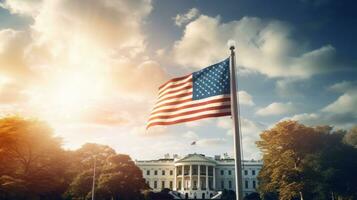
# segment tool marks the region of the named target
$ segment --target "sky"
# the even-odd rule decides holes
[[[157,159],[167,153],[183,155],[190,153],[201,153],[212,156],[227,153],[233,156],[232,120],[228,117],[209,119],[165,127],[155,127],[145,131],[145,124],[155,101],[158,87],[171,78],[188,74],[225,59],[229,56],[228,40],[236,41],[238,92],[240,103],[243,159],[261,159],[261,154],[255,144],[261,132],[270,129],[281,120],[295,120],[310,126],[327,125],[346,130],[357,124],[357,53],[354,49],[357,43],[357,22],[356,3],[351,0],[272,0],[268,1],[250,0],[151,0],[0,0],[0,116],[16,115],[43,120],[51,126],[55,134],[63,139],[63,148],[76,149],[85,143],[92,142],[109,145],[119,153],[129,154],[133,159]],[[197,145],[190,145],[195,140]]]

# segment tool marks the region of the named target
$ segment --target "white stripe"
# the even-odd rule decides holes
[[[149,120],[155,117],[160,116],[170,116],[174,115],[179,114],[190,111],[194,111],[206,108],[214,107],[219,106],[230,105],[230,101],[225,101],[227,102],[221,102],[206,104],[208,105],[203,105],[195,107],[186,108],[175,111],[167,112],[161,112],[154,114],[150,116]]]
[[[192,86],[192,81],[190,81],[186,83],[181,86],[172,88],[170,88],[165,91],[161,94],[160,93],[159,98],[160,98],[164,95],[172,91],[181,89],[188,86]]]
[[[149,121],[148,122],[147,126],[148,126],[153,123],[160,122],[173,122],[179,120],[191,118],[198,117],[202,115],[212,114],[223,113],[229,112],[232,110],[230,109],[222,109],[218,110],[214,110],[201,112],[189,115],[186,115],[174,118],[166,119],[156,119]]]
[[[152,111],[152,113],[157,111],[159,110],[166,109],[175,108],[187,105],[193,104],[200,103],[213,100],[224,98],[230,97],[229,93],[224,95],[219,95],[206,98],[198,100],[193,100],[188,102],[182,103],[175,105],[170,105],[159,107],[156,106],[158,106],[163,104],[163,102],[159,102],[161,103],[154,106],[158,107]],[[167,103],[167,101],[164,102]],[[191,94],[190,97],[191,99]]]
[[[165,95],[161,97],[159,97],[158,101],[162,100],[166,98],[173,97],[173,96],[186,93],[193,92],[193,89],[191,88],[189,89],[181,90],[174,93]]]
[[[189,95],[181,97],[165,100],[163,101],[155,104],[154,108],[162,105],[166,103],[181,101],[185,100],[192,99],[192,94],[187,94]]]
[[[192,74],[186,78],[185,79],[173,82],[170,82],[166,84],[163,88],[159,89],[159,94],[162,90],[163,91],[168,87],[172,85],[175,85],[186,82],[191,78],[192,78]]]

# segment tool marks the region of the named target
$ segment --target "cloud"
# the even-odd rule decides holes
[[[2,76],[13,79],[20,79],[24,80],[29,78],[32,74],[31,69],[27,65],[25,57],[25,50],[30,41],[29,35],[25,32],[21,31],[17,31],[12,29],[2,29],[0,32],[0,72]]]
[[[189,22],[195,18],[199,15],[199,10],[195,8],[190,9],[187,13],[183,14],[177,14],[176,17],[172,18],[175,20],[175,24],[180,27],[181,26],[188,23]]]
[[[222,138],[204,138],[206,139],[201,139],[196,142],[196,145],[199,146],[209,146],[209,147],[222,145],[226,143],[226,139]]]
[[[270,104],[264,108],[259,109],[256,113],[257,115],[264,116],[275,115],[279,115],[291,113],[295,111],[296,109],[294,105],[290,102],[286,103],[275,102]]]
[[[238,92],[239,98],[239,103],[243,105],[246,105],[251,106],[255,105],[253,101],[253,99],[251,95],[247,92],[243,90]]]
[[[353,91],[355,92],[349,92],[342,95],[334,102],[328,105],[321,110],[324,112],[335,113],[339,114],[340,113],[347,113],[351,112],[353,113],[357,113],[354,108],[357,108],[357,91]]]
[[[144,17],[148,15],[152,9],[150,1],[146,0],[124,1],[119,1],[111,0],[105,1],[89,0],[79,0],[75,1],[67,0],[43,0],[40,11],[35,15],[32,27],[34,31],[41,42],[50,42],[54,47],[50,50],[55,51],[65,50],[63,45],[72,45],[83,51],[88,47],[92,51],[96,50],[95,53],[100,53],[102,52],[109,53],[114,50],[123,52],[129,52],[130,56],[142,51],[145,47],[144,40],[144,36],[141,31],[141,25]]]
[[[340,92],[344,92],[337,100],[328,105],[322,109],[323,112],[328,113],[342,114],[343,113],[354,113],[357,117],[357,113],[356,109],[352,109],[357,107],[357,87],[356,82],[352,82],[344,81],[343,82],[337,83],[333,85],[329,88],[330,90]]]
[[[335,48],[328,44],[316,49],[308,50],[303,42],[292,39],[293,27],[283,22],[275,20],[263,20],[259,18],[247,17],[243,17],[241,20],[222,23],[220,17],[210,17],[205,15],[201,15],[196,19],[185,26],[184,33],[181,39],[175,42],[173,49],[174,58],[176,62],[182,66],[200,68],[221,60],[228,57],[229,53],[226,44],[228,40],[232,39],[238,42],[236,47],[237,51],[237,64],[243,67],[263,74],[269,77],[288,77],[307,78],[315,74],[327,72],[333,70],[336,65]]]
[[[357,81],[341,81],[343,82],[336,83],[328,88],[330,91],[339,92],[343,92],[356,90]]]
[[[194,141],[199,139],[199,137],[196,133],[192,131],[189,131],[185,133],[184,132],[183,137],[187,139],[192,140]]]
[[[354,82],[343,81],[333,85],[329,87],[329,90],[339,92],[344,92],[336,100],[325,106],[322,109],[312,113],[304,113],[295,115],[291,117],[287,117],[281,120],[291,119],[298,121],[307,125],[328,125],[343,129],[348,129],[355,125],[357,121],[357,112],[355,108],[357,107],[357,88]]]
[[[153,98],[157,93],[158,87],[168,79],[168,75],[167,74],[160,65],[160,64],[153,60],[149,60],[143,62],[138,65],[136,65],[130,61],[126,61],[122,62],[122,61],[115,62],[110,66],[112,66],[111,71],[111,76],[114,81],[114,85],[116,85],[123,92],[127,92],[127,93],[136,95],[136,96],[145,94],[145,96],[150,96]]]
[[[255,142],[259,140],[259,136],[261,132],[267,128],[267,126],[259,122],[255,122],[245,118],[241,118],[241,121],[240,126],[241,124],[242,143],[243,147],[242,148],[245,159],[261,159],[261,153],[257,147],[255,143]],[[217,127],[219,127],[227,130],[227,136],[229,137],[233,137],[233,132],[233,127],[232,120],[228,118],[219,118],[217,121]]]
[[[9,10],[11,13],[23,15],[31,15],[37,12],[40,8],[43,0],[25,0],[27,1],[19,0],[6,0],[2,3],[0,3],[0,7],[2,7]]]

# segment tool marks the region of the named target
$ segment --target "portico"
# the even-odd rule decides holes
[[[214,195],[216,190],[215,181],[216,162],[212,160],[198,154],[191,154],[191,155],[183,158],[175,162],[174,186],[174,190],[178,191],[183,194],[187,194],[191,198],[197,197],[196,198],[208,197]]]

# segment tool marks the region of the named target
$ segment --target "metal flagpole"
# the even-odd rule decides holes
[[[233,45],[229,47],[231,52],[230,59],[230,73],[231,85],[230,83],[231,89],[231,110],[234,126],[234,133],[233,135],[234,139],[235,161],[235,168],[236,190],[236,199],[239,200],[243,200],[242,183],[242,172],[241,151],[241,147],[239,127],[239,117],[238,106],[237,87],[236,82],[235,61],[235,54],[234,50],[235,48]]]
[[[94,155],[94,161],[93,176],[92,191],[92,200],[96,199],[95,198],[95,183],[96,169],[96,158]]]

